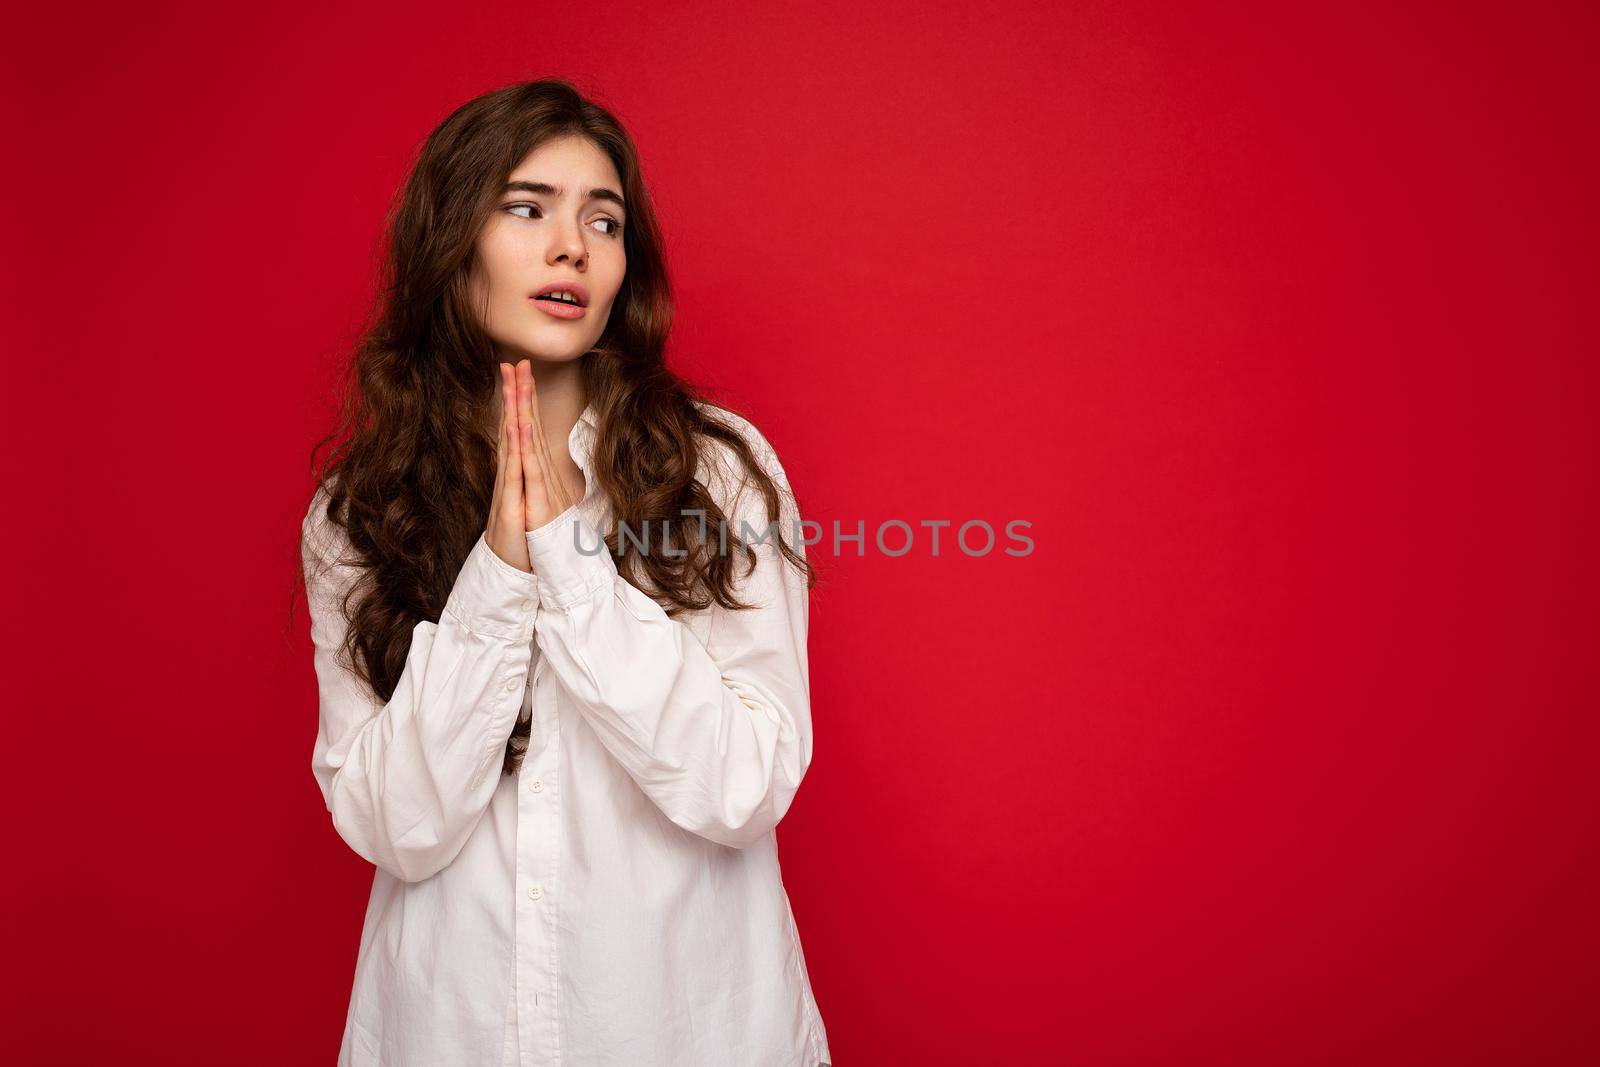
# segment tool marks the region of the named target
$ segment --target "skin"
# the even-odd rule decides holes
[[[566,440],[587,402],[579,373],[581,360],[602,335],[627,267],[621,230],[626,220],[624,206],[588,193],[598,187],[621,193],[621,180],[609,157],[588,139],[571,136],[546,142],[523,159],[507,179],[554,185],[556,195],[514,189],[503,194],[477,239],[469,284],[486,329],[502,352],[496,480],[485,537],[491,549],[507,563],[532,573],[524,533],[546,524],[584,496],[585,477],[567,452]],[[577,280],[589,291],[586,315],[576,320],[561,320],[539,309],[529,295],[547,283]]]

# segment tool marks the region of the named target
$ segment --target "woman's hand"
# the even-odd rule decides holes
[[[520,454],[526,529],[530,531],[546,524],[575,503],[559,475],[539,420],[535,385],[529,361],[523,359],[515,368],[517,410],[516,414],[520,433]]]
[[[532,570],[524,533],[543,525],[571,506],[571,498],[555,471],[537,415],[536,398],[530,363],[524,359],[515,367],[501,362],[501,397],[496,474],[485,538],[491,549],[505,562],[531,574]]]
[[[496,474],[485,537],[490,547],[502,560],[524,572],[531,573],[532,569],[524,534],[525,508],[523,501],[520,438],[517,428],[514,378],[510,364],[500,363],[501,395]]]

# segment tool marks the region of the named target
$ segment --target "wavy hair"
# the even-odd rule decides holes
[[[581,359],[581,379],[599,417],[591,473],[611,502],[612,520],[634,530],[665,528],[681,555],[643,552],[625,537],[611,549],[621,576],[656,599],[671,616],[717,604],[736,611],[734,558],[741,553],[753,565],[754,551],[730,531],[731,552],[717,552],[716,531],[733,523],[696,475],[699,462],[719,442],[736,454],[775,522],[789,486],[778,486],[738,430],[709,413],[721,409],[667,367],[665,351],[674,309],[659,230],[633,142],[616,117],[564,80],[546,79],[509,85],[465,102],[431,132],[386,216],[380,285],[371,313],[345,364],[337,425],[312,447],[311,464],[318,488],[328,491],[327,519],[344,530],[360,574],[340,608],[350,622],[340,659],[385,703],[395,694],[418,621],[438,621],[460,568],[486,526],[494,477],[500,353],[470,301],[468,279],[477,238],[515,165],[550,138],[583,135],[609,156],[620,176],[629,213],[624,229],[626,273],[602,336]],[[503,772],[516,773],[526,749],[530,724],[519,720],[507,744]],[[774,540],[785,558],[804,571],[808,590],[818,581],[813,566],[781,536]]]

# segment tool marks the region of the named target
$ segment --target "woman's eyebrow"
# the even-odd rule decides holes
[[[515,191],[519,191],[548,196],[558,196],[561,192],[560,187],[547,183],[521,180],[507,182],[502,194]],[[625,209],[625,199],[618,193],[606,187],[599,187],[588,190],[588,199],[598,199],[612,202]]]

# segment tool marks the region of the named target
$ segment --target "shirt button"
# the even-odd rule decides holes
[[[508,693],[517,689],[520,683],[518,679],[513,678],[507,681],[505,689]]]
[[[523,610],[531,610],[534,606],[534,601],[530,599],[526,599],[522,601],[521,606]]]
[[[529,791],[536,793],[542,793],[544,786],[542,778],[534,777],[529,784]]]
[[[543,895],[542,886],[535,884],[529,887],[528,892],[529,897],[535,900],[541,899]]]

